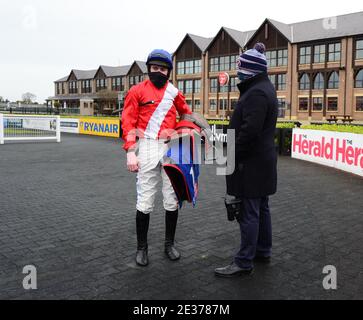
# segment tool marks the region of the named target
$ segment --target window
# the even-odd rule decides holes
[[[118,78],[112,78],[112,90],[115,91],[124,91],[121,89],[123,89],[121,84],[122,82],[121,77],[116,77]]]
[[[72,81],[70,82],[69,83],[69,93],[72,94],[76,94],[78,91],[77,81]]]
[[[209,99],[209,110],[212,111],[216,111],[217,105],[217,104],[215,99],[211,99],[210,101]]]
[[[185,74],[193,74],[194,72],[194,65],[193,61],[185,61]]]
[[[314,46],[314,63],[323,63],[325,62],[326,46],[324,45],[316,45],[318,46]]]
[[[356,59],[363,59],[363,40],[359,40],[357,41],[356,42]]]
[[[286,99],[284,98],[278,98],[278,117],[281,118],[285,118],[286,104]]]
[[[210,58],[210,69],[209,67],[210,72],[226,71],[235,70],[236,70],[236,65],[238,56],[234,55],[230,56],[225,56]]]
[[[201,73],[201,60],[194,60],[194,73]]]
[[[228,110],[228,100],[226,99],[219,99],[219,110]]]
[[[363,69],[362,69],[357,73],[356,77],[355,82],[355,88],[363,88]]]
[[[201,105],[200,101],[199,99],[195,99],[194,102],[194,111],[200,111]]]
[[[300,50],[300,58],[299,63],[302,64],[310,64],[311,62],[311,47],[301,47]]]
[[[332,73],[329,78],[328,83],[328,89],[338,89],[339,87],[339,73],[335,71],[335,72]]]
[[[194,93],[200,93],[201,89],[201,80],[194,80]]]
[[[305,73],[301,76],[299,86],[299,90],[310,90],[310,78],[308,74]]]
[[[238,90],[237,83],[238,85],[238,78],[236,77],[231,77],[230,80],[230,92],[237,92]]]
[[[211,58],[210,61],[210,72],[215,72],[219,71],[219,58]]]
[[[299,98],[299,111],[308,111],[309,109],[309,98],[303,97],[305,98]]]
[[[231,110],[235,110],[236,107],[238,102],[238,99],[231,99]]]
[[[334,44],[329,44],[329,49],[328,53],[329,53],[328,57],[328,61],[331,62],[333,62],[340,61],[341,55],[341,45],[340,43],[336,43]]]
[[[314,97],[313,100],[313,109],[311,110],[316,111],[322,111],[323,109],[323,98],[321,97]]]
[[[277,86],[277,90],[280,91],[286,90],[286,74],[278,74],[277,76],[278,82]]]
[[[178,81],[178,86],[179,92],[180,90],[183,94],[184,92],[184,81]]]
[[[230,57],[228,56],[224,56],[226,57],[220,57],[220,66],[219,71],[226,71],[230,70]]]
[[[356,99],[356,111],[363,111],[363,96],[357,96]]]
[[[275,88],[276,90],[276,81],[277,75],[273,74],[274,75],[268,75],[269,78],[271,82]]]
[[[183,60],[182,62],[178,62],[177,65],[177,74],[181,75],[185,74],[185,64]]]
[[[91,80],[85,80],[83,81],[82,82],[82,93],[91,93]]]
[[[286,49],[282,50],[278,50],[278,60],[277,65],[280,66],[287,66],[288,62],[288,50]]]
[[[266,54],[267,61],[268,65],[268,67],[276,67],[277,65],[277,51],[267,51]]]
[[[315,90],[319,90],[324,89],[324,77],[322,73],[318,73],[315,78],[314,83],[314,88]]]
[[[185,81],[185,89],[184,93],[187,94],[192,94],[193,92],[193,80],[189,80]]]
[[[328,97],[327,100],[327,111],[334,112],[338,111],[338,97]]]
[[[210,80],[210,92],[212,93],[216,93],[218,89],[218,80],[215,78],[211,79]]]

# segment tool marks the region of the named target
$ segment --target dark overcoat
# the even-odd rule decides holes
[[[265,72],[239,84],[240,96],[239,100],[232,117],[229,128],[235,130],[235,159],[236,161],[235,170],[232,175],[227,176],[227,194],[238,197],[255,199],[275,194],[277,185],[277,154],[274,141],[275,131],[278,113],[278,103],[275,89]]]

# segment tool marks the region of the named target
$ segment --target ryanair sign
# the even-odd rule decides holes
[[[101,136],[110,137],[116,137],[116,138],[120,137],[120,119],[99,119],[85,118],[81,118],[79,126],[79,133],[81,134]]]

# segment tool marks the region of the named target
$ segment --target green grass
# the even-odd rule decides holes
[[[363,126],[343,125],[333,125],[325,124],[323,125],[305,125],[300,128],[304,129],[317,130],[324,131],[328,131],[343,132],[359,134],[363,134]]]
[[[113,117],[109,116],[99,117],[101,116],[89,116],[73,115],[61,115],[61,119],[64,118],[73,118],[77,119],[81,118],[94,119],[114,119],[112,120],[118,119],[118,116]]]

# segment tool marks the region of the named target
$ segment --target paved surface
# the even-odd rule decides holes
[[[177,232],[177,244],[183,256],[179,262],[171,263],[163,256],[164,217],[159,194],[156,210],[151,218],[150,235],[150,266],[145,269],[136,267],[134,262],[135,242],[135,177],[126,171],[124,154],[119,141],[112,139],[63,135],[63,143],[9,144],[0,147],[0,299],[359,299],[363,298],[362,248],[363,238],[363,180],[355,176],[319,166],[286,158],[279,158],[279,193],[270,199],[273,216],[274,242],[273,261],[269,266],[257,265],[255,274],[250,278],[227,279],[214,278],[213,269],[230,263],[239,243],[238,225],[227,221],[222,198],[224,194],[224,178],[215,176],[215,166],[202,167],[200,198],[196,210],[187,205],[181,214]],[[22,288],[24,265],[36,265],[38,273],[38,290],[29,292]],[[334,264],[338,272],[338,291],[323,290],[323,267]]]

